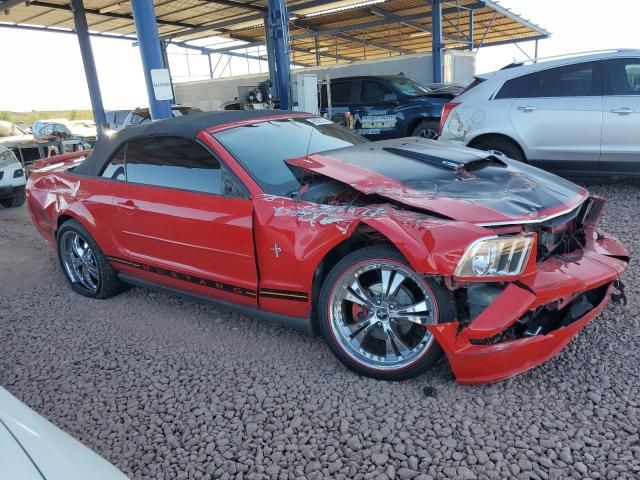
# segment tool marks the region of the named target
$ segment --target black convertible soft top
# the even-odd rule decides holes
[[[74,168],[74,172],[89,175],[99,175],[105,164],[125,142],[138,138],[159,135],[168,135],[186,138],[195,139],[199,132],[205,129],[229,123],[238,122],[281,114],[285,115],[290,112],[267,110],[240,110],[238,111],[200,112],[183,116],[149,123],[144,125],[128,127],[119,131],[108,137],[101,138],[96,144],[93,150],[81,164]]]

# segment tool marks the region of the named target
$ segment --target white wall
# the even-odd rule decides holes
[[[319,79],[325,79],[327,74],[332,78],[361,75],[393,75],[402,72],[407,76],[423,84],[433,83],[431,54],[417,54],[392,57],[379,60],[364,61],[338,65],[306,68],[292,71],[292,76],[294,80],[298,73],[312,73],[317,74]],[[268,74],[264,73],[219,79],[179,83],[175,84],[176,103],[192,105],[206,111],[219,110],[222,104],[238,96],[238,86],[255,86],[259,82],[268,78]],[[452,82],[464,84],[468,83],[472,80],[475,73],[475,56],[472,52],[456,51],[446,51],[444,61],[444,80],[448,83]]]

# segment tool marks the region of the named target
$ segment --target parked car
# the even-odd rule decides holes
[[[472,84],[452,102],[445,106],[440,140],[452,144],[502,152],[511,158],[523,161],[564,174],[604,173],[609,174],[640,173],[640,50],[617,50],[525,64],[517,64],[493,73],[478,76]]]
[[[349,112],[353,118],[353,128],[355,132],[370,139],[377,140],[410,136],[419,136],[427,138],[438,138],[439,121],[443,105],[455,97],[455,93],[439,86],[438,90],[432,90],[403,75],[394,75],[390,76],[363,76],[332,79],[330,83],[332,112],[332,119],[342,124],[345,112]],[[328,98],[325,84],[321,91],[321,113],[328,113]]]
[[[101,457],[36,413],[14,397],[4,389],[0,387],[0,477],[9,480],[41,480],[45,479],[84,480],[88,479],[103,480],[127,480],[126,476]]]
[[[33,127],[33,131],[35,136],[55,136],[61,134],[69,138],[74,138],[91,147],[97,142],[97,131],[95,122],[88,120],[77,120],[71,121],[64,119],[56,119],[54,120],[42,120],[34,122]]]
[[[13,151],[15,155],[19,158],[24,166],[42,157],[41,147],[35,141],[34,136],[21,129],[16,125],[6,121],[0,121],[0,145]]]
[[[158,287],[213,301],[247,313],[321,333],[334,354],[352,370],[377,378],[396,380],[418,376],[434,364],[443,349],[459,383],[482,383],[500,380],[535,367],[556,354],[605,307],[629,262],[629,252],[612,236],[596,227],[605,201],[569,181],[508,158],[472,149],[451,147],[420,137],[371,142],[324,118],[300,113],[265,111],[228,111],[197,114],[125,129],[98,143],[86,159],[69,156],[33,172],[28,181],[28,206],[35,226],[57,251],[62,268],[74,292],[93,298],[110,298],[129,284]]]
[[[113,110],[105,112],[106,121],[109,125],[110,130],[114,130],[115,131],[123,128],[125,121],[131,110]]]
[[[134,125],[142,125],[147,123],[151,123],[151,114],[148,107],[142,107],[134,110],[129,113],[124,122],[122,128],[128,127]],[[186,105],[172,105],[172,117],[178,117],[188,115],[195,113],[202,112],[202,110],[197,108]]]
[[[22,206],[25,201],[25,192],[26,178],[23,166],[13,152],[9,149],[0,145],[0,204],[4,207],[15,207]]]

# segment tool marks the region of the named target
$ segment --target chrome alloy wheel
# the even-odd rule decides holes
[[[438,322],[437,302],[429,286],[407,267],[399,263],[387,261],[370,261],[353,266],[342,275],[333,288],[329,298],[330,327],[333,335],[348,356],[368,368],[376,370],[400,370],[416,362],[428,352],[435,339],[425,327]]]
[[[99,272],[95,256],[89,244],[81,235],[74,231],[68,230],[64,232],[60,241],[62,261],[67,275],[72,283],[78,283],[85,288],[93,293],[98,290],[99,282]]]
[[[420,132],[418,136],[426,139],[437,140],[439,137],[439,132],[435,130],[431,129],[427,129],[420,131]]]

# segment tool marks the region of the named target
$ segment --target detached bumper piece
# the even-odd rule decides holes
[[[427,327],[445,351],[458,384],[479,384],[500,381],[538,366],[560,352],[582,328],[599,314],[613,297],[615,301],[624,299],[624,290],[619,278],[627,267],[628,253],[616,239],[598,233],[588,247],[578,255],[569,255],[545,260],[537,265],[537,271],[521,278],[516,282],[508,284],[489,306],[464,328],[456,321]]]

